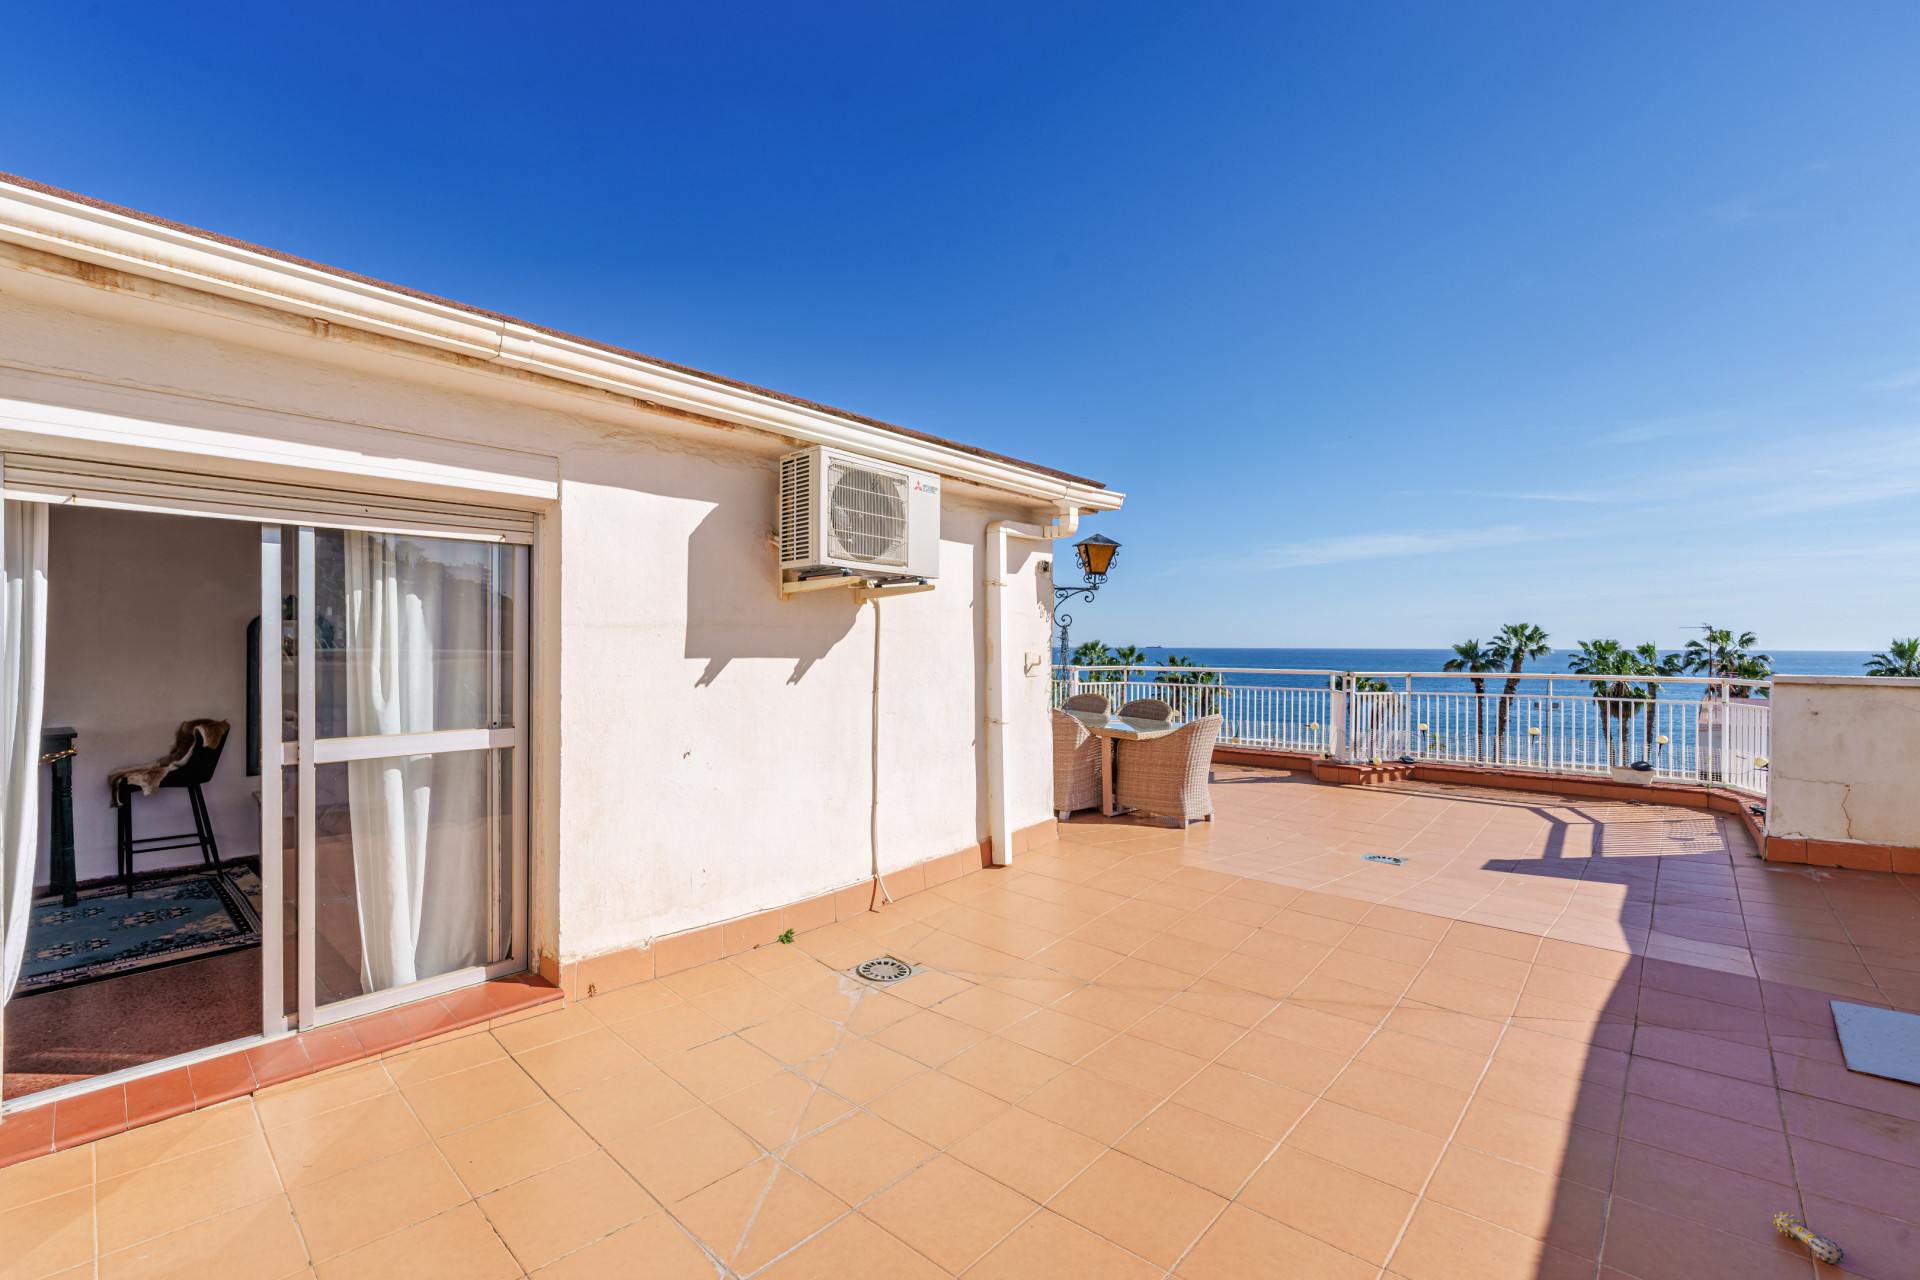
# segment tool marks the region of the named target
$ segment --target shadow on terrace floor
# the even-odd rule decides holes
[[[1765,865],[1740,823],[1705,811],[1407,783],[1364,797],[1349,789],[1292,800],[1310,781],[1281,773],[1216,769],[1217,831],[1196,826],[1180,841],[1190,863],[1512,931],[1461,972],[1488,987],[1438,996],[1413,983],[1353,1060],[1364,1065],[1419,995],[1480,1022],[1452,1020],[1409,1058],[1435,1096],[1425,1107],[1408,1096],[1401,1125],[1443,1139],[1437,1161],[1418,1154],[1396,1170],[1386,1153],[1420,1145],[1402,1131],[1356,1132],[1331,1162],[1369,1176],[1355,1200],[1413,1196],[1381,1274],[1419,1280],[1465,1277],[1748,1278],[1858,1275],[1883,1280],[1920,1276],[1920,1088],[1845,1070],[1828,1001],[1920,1008],[1920,912],[1912,877]],[[1818,1267],[1770,1224],[1777,1211],[1793,1211],[1848,1251],[1843,1268]],[[1409,858],[1402,868],[1359,862],[1368,851]],[[1292,1145],[1333,1093],[1331,1088],[1282,1145]],[[1367,1015],[1367,1001],[1334,1012]]]

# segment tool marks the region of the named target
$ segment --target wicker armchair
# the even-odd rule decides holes
[[[1054,808],[1058,817],[1063,820],[1076,810],[1102,806],[1101,747],[1100,740],[1064,711],[1053,711],[1052,716],[1054,763]]]
[[[1148,698],[1129,701],[1122,706],[1117,714],[1124,718],[1135,718],[1167,721],[1173,719],[1174,713],[1171,705],[1159,699]]]
[[[1104,714],[1109,710],[1109,700],[1104,694],[1077,694],[1066,699],[1063,705],[1063,710],[1088,712]]]
[[[1224,720],[1218,715],[1199,717],[1164,737],[1147,740],[1119,742],[1116,776],[1116,804],[1151,815],[1171,819],[1182,829],[1194,818],[1212,819],[1213,811],[1208,784],[1212,752]]]

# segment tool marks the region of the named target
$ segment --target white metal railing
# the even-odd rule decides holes
[[[1113,709],[1134,699],[1156,698],[1171,704],[1179,718],[1218,713],[1223,717],[1221,744],[1299,751],[1353,761],[1413,761],[1558,773],[1605,774],[1618,768],[1650,773],[1663,780],[1720,785],[1765,795],[1770,709],[1764,698],[1734,696],[1734,690],[1765,688],[1768,682],[1694,677],[1657,677],[1654,697],[1595,696],[1592,679],[1565,674],[1487,673],[1484,693],[1452,688],[1470,677],[1455,673],[1374,673],[1246,668],[1067,667],[1056,669],[1054,706],[1076,693],[1104,693]],[[1663,687],[1679,685],[1701,692],[1697,699],[1673,697]],[[1299,687],[1299,677],[1317,678],[1318,687]],[[1621,676],[1619,683],[1642,686],[1648,682]],[[1385,680],[1387,691],[1359,689]]]

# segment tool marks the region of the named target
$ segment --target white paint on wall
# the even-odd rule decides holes
[[[116,811],[108,805],[107,774],[113,769],[146,763],[169,751],[178,724],[193,718],[226,719],[233,728],[212,781],[203,789],[222,857],[254,856],[259,850],[258,779],[245,776],[246,628],[259,611],[259,531],[243,522],[58,505],[50,511],[47,676],[43,724],[75,727],[74,792],[76,863],[81,880],[116,874]],[[167,788],[134,798],[135,837],[191,832],[193,828],[185,790]],[[35,883],[50,883],[47,798],[51,771],[43,768],[40,852]],[[137,857],[139,870],[197,863],[199,851],[191,847]]]
[[[72,284],[15,289],[0,279],[0,350],[34,374],[168,401],[145,416],[192,424],[195,402],[217,404],[220,429],[273,438],[318,420],[356,423],[356,448],[388,459],[383,486],[412,459],[499,454],[514,474],[557,473],[559,499],[542,510],[534,559],[535,712],[530,916],[535,948],[567,961],[819,895],[864,878],[870,866],[873,609],[836,590],[780,598],[772,543],[776,458],[794,442],[658,411],[626,398],[588,393],[335,330],[326,335],[246,317],[227,319]],[[1016,496],[949,480],[942,495],[941,577],[934,591],[883,601],[879,846],[882,868],[897,868],[965,849],[985,838],[983,538],[992,519],[1041,523],[1054,514]],[[1050,818],[1050,742],[1045,665],[1028,670],[1024,657],[1048,652],[1050,587],[1036,570],[1050,550],[1038,542],[1010,549],[1008,604],[1014,686],[1009,687],[1012,824],[1015,831]],[[252,526],[204,521],[247,537]],[[312,471],[286,477],[320,484]]]
[[[1859,677],[1779,676],[1771,687],[1771,755],[1767,829],[1770,836],[1920,847],[1920,680]]]

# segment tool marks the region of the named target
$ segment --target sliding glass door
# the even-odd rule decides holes
[[[263,880],[267,904],[264,1015],[268,1033],[323,1025],[524,968],[528,548],[410,534],[266,525],[262,545],[263,615],[281,617],[280,652],[261,654],[263,740],[280,742],[280,786],[262,789],[281,802],[263,812]]]

